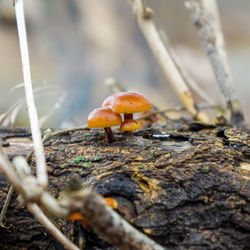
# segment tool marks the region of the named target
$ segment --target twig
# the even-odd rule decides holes
[[[18,157],[15,159],[14,164],[18,165],[17,171],[21,174],[21,179],[18,178],[15,172],[7,158],[5,157],[3,152],[0,147],[0,169],[4,176],[12,183],[14,188],[24,197],[25,197],[27,202],[31,200],[36,198],[34,197],[40,195],[42,191],[41,187],[37,186],[36,179],[30,175],[30,171],[24,158]],[[68,247],[68,249],[72,249],[77,250],[75,249],[79,249],[71,243],[49,220],[37,206],[37,205],[29,203],[28,206],[29,209],[47,230],[66,247]],[[24,179],[24,183],[20,182]],[[31,190],[28,189],[31,188]]]
[[[27,206],[28,209],[35,217],[46,229],[49,233],[57,239],[66,249],[73,250],[79,250],[79,248],[68,239],[64,236],[64,235],[49,219],[38,206],[34,203],[28,203]]]
[[[11,166],[11,165],[2,152],[0,152],[0,171],[7,180],[12,183],[16,191],[20,194],[26,203],[38,203],[41,207],[43,211],[57,218],[64,218],[74,211],[78,211],[83,214],[88,222],[96,232],[101,233],[104,238],[110,243],[122,249],[156,249],[163,250],[164,248],[156,243],[145,235],[134,228],[127,222],[121,218],[117,213],[107,206],[103,198],[90,189],[81,188],[80,190],[67,192],[61,200],[59,201],[54,198],[46,191],[42,187],[38,185],[36,179],[32,174],[24,158],[20,157],[16,157],[13,163],[16,166],[17,174]]]
[[[166,35],[167,34],[163,31],[160,32],[160,33],[164,43],[167,49],[170,53],[170,55],[178,70],[184,80],[196,93],[198,95],[207,103],[210,105],[213,105],[214,103],[214,102],[203,90],[191,76],[188,72],[184,67],[180,61],[174,50],[172,48],[168,38]]]
[[[151,18],[151,13],[148,8],[145,8],[142,0],[130,0],[131,5],[136,16],[138,24],[142,31],[150,47],[162,68],[164,73],[172,87],[191,116],[196,120],[207,123],[209,122],[209,118],[205,113],[201,111],[199,112],[196,107],[191,93],[184,81],[175,65],[170,56],[160,37],[158,32]]]
[[[86,218],[88,222],[92,227],[97,234],[101,234],[108,242],[120,249],[127,249],[162,250],[166,248],[164,248],[133,227],[126,221],[122,219],[116,212],[106,205],[105,201],[101,196],[89,189],[81,189],[81,190],[74,192],[69,196],[65,197],[60,204],[71,204],[71,206],[81,207],[80,211]]]
[[[197,29],[200,38],[202,42],[204,48],[209,58],[220,89],[226,100],[230,118],[231,123],[236,127],[246,127],[242,110],[238,99],[234,90],[232,86],[232,79],[227,60],[227,57],[224,44],[224,40],[221,28],[216,2],[215,0],[201,0],[197,1],[191,0],[186,2],[186,7],[190,10],[193,23]]]
[[[23,105],[25,101],[25,97],[22,97],[18,100],[7,109],[7,111],[6,111],[0,115],[0,124],[3,126],[8,126],[15,122],[15,113],[14,115],[12,114],[16,112],[15,111],[20,109]],[[43,91],[52,90],[53,90],[53,88],[49,88],[46,86],[42,86],[44,87],[36,88],[35,88],[33,92],[34,96],[36,96],[42,94]],[[15,88],[14,86],[9,92],[9,95]],[[19,85],[21,85],[20,83]]]
[[[12,195],[14,190],[13,187],[13,185],[11,185],[8,192],[5,202],[1,211],[0,218],[0,226],[3,226],[3,221],[5,217],[6,212],[8,208],[9,204],[11,200]]]
[[[53,115],[56,110],[60,108],[64,101],[65,100],[66,94],[64,93],[50,109],[44,116],[39,119],[39,126],[42,127],[47,120]]]
[[[87,129],[88,128],[86,124],[84,126],[80,127],[73,128],[69,129],[61,130],[55,132],[49,133],[45,135],[42,142],[43,144],[45,143],[54,137],[60,135],[67,134],[69,133],[78,131]],[[34,152],[35,151],[31,151],[26,158],[26,161],[29,162]]]
[[[18,0],[15,4],[15,9],[17,24],[18,33],[20,46],[21,55],[23,70],[23,74],[25,87],[25,91],[27,106],[31,127],[32,136],[34,145],[34,149],[36,157],[37,176],[39,183],[43,186],[47,186],[48,179],[46,165],[43,148],[42,140],[39,126],[38,117],[34,101],[32,86],[30,67],[28,49],[27,39],[23,5],[23,0]]]
[[[110,91],[113,93],[123,92],[127,91],[122,85],[122,84],[115,79],[113,78],[107,78],[104,83],[105,85],[109,87]]]
[[[173,112],[180,112],[185,111],[187,110],[183,107],[175,107],[177,108],[164,109],[162,110],[152,111],[149,113],[145,115],[138,118],[137,120],[147,119],[148,118],[153,115],[168,113]],[[200,109],[220,109],[222,112],[222,108],[218,105],[203,105],[205,106],[200,106]]]

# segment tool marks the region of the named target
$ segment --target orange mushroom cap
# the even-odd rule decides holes
[[[123,121],[121,125],[120,126],[120,131],[131,131],[136,130],[142,128],[142,124],[132,119],[128,119],[124,121]]]
[[[122,120],[121,116],[118,114],[113,112],[111,108],[109,107],[101,107],[103,108],[98,108],[94,110],[89,114],[88,119],[88,127],[91,128],[102,128],[114,126],[121,124]]]
[[[102,107],[107,106],[112,106],[114,98],[118,95],[122,93],[120,92],[118,93],[116,93],[112,95],[107,97],[103,102]]]
[[[127,92],[124,92],[118,93],[110,99],[111,101],[112,110],[116,113],[122,113],[129,114],[146,111],[152,109],[152,106],[148,100],[145,96],[139,93],[135,92],[129,92],[131,91]]]
[[[72,214],[67,217],[68,220],[75,221],[81,221],[84,228],[90,227],[89,226],[84,216],[83,216],[78,212],[76,212]]]
[[[110,207],[114,209],[118,209],[118,202],[114,199],[110,197],[105,197],[107,198],[104,198],[106,202],[106,204]]]
[[[108,97],[104,100],[104,101],[102,105],[102,107],[108,106],[112,106],[113,96],[112,95]]]

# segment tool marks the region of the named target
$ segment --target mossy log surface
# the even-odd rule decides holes
[[[49,176],[49,190],[57,198],[72,176],[79,178],[83,185],[91,187],[106,197],[112,197],[116,199],[119,205],[118,212],[134,226],[162,245],[169,249],[248,249],[250,240],[250,181],[248,169],[250,160],[250,145],[249,130],[239,130],[223,126],[205,126],[201,124],[180,121],[169,122],[166,126],[140,131],[131,136],[114,130],[116,141],[110,145],[105,139],[104,130],[100,129],[91,130],[87,129],[54,137],[44,144]],[[23,206],[15,194],[12,199],[6,215],[5,226],[0,228],[0,249],[63,249],[63,247],[53,239]],[[80,222],[55,221],[58,226],[77,244],[81,242],[88,249],[114,249],[94,234],[91,229],[82,227]],[[30,133],[25,129],[1,129],[2,138],[5,151],[11,159],[16,153],[26,155],[30,149],[29,141]],[[0,207],[2,207],[9,187],[0,175]],[[13,133],[13,138],[18,131],[25,140],[25,146],[15,141],[16,137],[8,140],[6,135]],[[31,164],[34,170],[35,161],[32,157]]]

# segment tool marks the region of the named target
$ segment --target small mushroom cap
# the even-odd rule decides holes
[[[108,106],[112,106],[113,96],[108,96],[110,97],[107,97],[104,101],[102,105],[102,107]]]
[[[103,108],[98,108],[94,110],[89,114],[88,119],[88,127],[91,128],[102,128],[114,126],[121,124],[122,120],[121,115],[114,113],[110,107],[101,107]]]
[[[102,107],[107,106],[112,106],[113,105],[113,101],[116,96],[122,93],[120,92],[118,93],[116,93],[112,95],[107,97],[104,101],[102,105]]]
[[[138,122],[132,119],[128,119],[123,122],[122,123],[120,127],[120,131],[131,131],[136,130],[142,128],[142,127],[141,123]]]
[[[152,109],[152,106],[148,100],[145,96],[139,93],[135,92],[121,92],[114,95],[111,103],[112,109],[115,113],[122,113],[129,114],[146,111]]]
[[[119,206],[117,201],[114,199],[110,197],[105,197],[107,198],[104,198],[106,202],[106,204],[110,207],[114,209],[118,209]]]

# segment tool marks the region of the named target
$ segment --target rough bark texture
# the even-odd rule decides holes
[[[45,151],[49,174],[49,180],[51,193],[58,197],[72,175],[79,178],[84,185],[92,187],[104,196],[115,198],[119,204],[118,212],[135,226],[161,244],[170,249],[247,249],[250,241],[250,182],[248,172],[240,167],[249,164],[250,158],[250,148],[249,131],[220,126],[216,127],[179,121],[169,122],[166,126],[138,132],[131,136],[114,131],[116,141],[110,145],[105,139],[104,131],[100,129],[79,131],[55,137],[45,144]],[[63,249],[42,227],[19,202],[15,193],[10,204],[5,221],[5,227],[0,228],[0,249]],[[95,246],[99,249],[112,249],[104,241],[100,239],[88,228],[83,228],[81,223],[60,221],[56,222],[61,229],[77,243],[86,244],[86,249],[91,249]],[[0,207],[2,207],[9,186],[0,176]],[[4,149],[11,159],[15,154],[12,147],[14,139],[12,139],[9,146],[5,145]],[[24,129],[22,136],[29,136],[29,132]],[[15,130],[5,130],[7,134],[12,132],[16,134]],[[25,156],[28,151],[27,147],[23,147]],[[159,135],[164,133],[163,138],[155,139]],[[31,163],[34,167],[34,158]],[[4,130],[0,131],[2,135]]]

